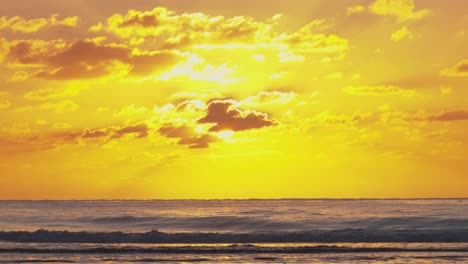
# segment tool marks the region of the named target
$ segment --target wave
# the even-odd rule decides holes
[[[449,242],[468,242],[468,229],[411,229],[389,230],[357,229],[346,228],[348,229],[330,230],[315,230],[295,232],[262,232],[240,233],[166,233],[153,230],[149,232],[139,233],[109,232],[87,232],[51,231],[41,229],[33,232],[21,231],[0,231],[0,241],[13,242],[44,243],[156,243],[154,244],[163,243],[292,243],[296,242],[313,243],[322,243],[371,242],[375,243],[382,242],[438,242],[442,243]]]
[[[217,231],[244,232],[259,231],[266,232],[270,231],[283,232],[298,232],[315,229],[322,226],[322,229],[333,230],[349,228],[356,229],[387,230],[414,229],[464,229],[468,228],[468,218],[453,218],[422,216],[388,217],[347,218],[325,218],[318,214],[311,216],[309,212],[306,219],[290,217],[286,218],[273,216],[270,214],[266,215],[248,215],[253,212],[248,211],[239,214],[243,216],[230,215],[218,216],[142,216],[120,215],[120,216],[86,217],[64,220],[70,225],[81,225],[84,227],[103,227],[112,230],[117,227],[121,228],[125,231],[144,231],[154,229],[166,231]]]
[[[305,227],[305,225],[301,223],[285,221],[278,221],[261,218],[251,217],[229,216],[201,216],[193,217],[171,216],[133,216],[125,215],[123,216],[114,216],[90,218],[82,218],[75,220],[78,222],[83,222],[102,225],[115,224],[125,224],[134,226],[139,225],[143,226],[154,225],[162,226],[166,228],[179,226],[202,229],[221,229],[230,228],[242,230],[259,228],[275,230],[280,229],[300,229]]]
[[[181,245],[175,246],[160,246],[154,247],[113,245],[111,246],[98,245],[100,246],[73,247],[67,248],[62,246],[56,247],[12,247],[0,248],[0,253],[33,254],[174,254],[197,255],[228,254],[265,254],[265,257],[259,256],[257,258],[265,258],[271,256],[267,254],[306,254],[329,253],[414,253],[423,252],[446,253],[468,253],[468,247],[433,247],[429,246],[423,247],[370,246],[361,245],[357,247],[349,246],[327,245],[299,246],[266,246],[247,244],[233,244],[231,245],[217,245],[185,246]]]

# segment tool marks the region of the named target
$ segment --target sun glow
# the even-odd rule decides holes
[[[222,139],[227,141],[231,139],[231,138],[234,134],[234,132],[230,130],[224,130],[226,131],[221,131],[217,133],[217,136]]]

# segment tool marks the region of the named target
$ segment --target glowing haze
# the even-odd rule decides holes
[[[412,0],[302,0],[171,1],[3,0],[0,15],[0,199],[215,198],[347,197],[459,197],[468,195],[468,22],[468,1]]]

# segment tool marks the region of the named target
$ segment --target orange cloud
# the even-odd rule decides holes
[[[317,33],[323,31],[329,27],[325,24],[325,20],[314,20],[297,31],[289,35],[282,35],[275,39],[278,43],[283,43],[287,44],[290,48],[299,52],[311,52],[330,53],[339,55],[343,55],[348,49],[348,40],[332,34],[328,35],[323,33]]]
[[[108,131],[104,129],[94,130],[89,130],[87,129],[81,136],[81,138],[87,139],[92,138],[96,138],[105,137],[109,135],[109,133]]]
[[[49,18],[45,18],[29,19],[29,20],[19,16],[9,17],[4,16],[0,18],[0,30],[7,28],[15,32],[28,33],[32,33],[36,32],[45,27],[61,26],[74,27],[78,25],[79,19],[77,16],[67,17],[62,20],[57,19],[58,14],[54,14]]]
[[[443,76],[460,77],[464,77],[468,76],[468,59],[465,59],[460,62],[453,67],[448,69],[443,70],[441,73]]]
[[[70,79],[85,79],[96,78],[112,74],[131,75],[143,75],[164,70],[175,64],[181,56],[175,53],[162,51],[160,52],[137,52],[124,46],[110,45],[100,45],[94,42],[85,40],[79,40],[68,45],[64,48],[54,52],[47,49],[38,50],[34,48],[33,43],[25,41],[17,43],[10,48],[9,56],[12,60],[22,64],[28,64],[43,65],[45,69],[35,74],[35,77],[47,79],[67,80]]]
[[[429,117],[428,120],[433,121],[453,121],[468,120],[468,112],[466,111],[448,111],[450,112],[445,112],[439,115]]]
[[[411,20],[418,20],[423,18],[430,14],[431,10],[427,9],[415,10],[414,0],[377,0],[369,6],[369,10],[373,13],[379,15],[386,15],[393,16],[397,17],[400,22]]]
[[[183,145],[187,145],[191,148],[207,148],[211,142],[212,143],[218,141],[218,138],[209,134],[204,134],[200,135],[193,129],[185,125],[181,126],[175,126],[167,125],[169,126],[164,126],[159,129],[159,133],[169,138],[180,138],[177,144]]]
[[[125,126],[115,131],[112,137],[113,138],[120,138],[128,134],[132,134],[136,135],[136,138],[143,138],[148,136],[149,130],[148,126],[146,124],[142,123],[138,124]]]
[[[260,39],[268,34],[273,23],[264,23],[255,21],[250,17],[239,16],[231,18],[226,18],[222,16],[211,16],[200,13],[186,13],[178,15],[175,12],[162,7],[158,7],[149,11],[144,11],[130,10],[125,15],[115,14],[107,20],[106,30],[124,38],[137,37],[151,37],[160,38],[164,41],[164,46],[170,48],[185,46],[194,43],[231,42],[236,42],[246,40]],[[93,27],[93,32],[100,28],[99,24]]]
[[[244,111],[239,109],[234,106],[234,100],[214,100],[208,104],[208,107],[206,116],[198,120],[198,123],[214,123],[215,125],[210,128],[209,131],[219,131],[228,130],[239,131],[251,129],[255,129],[274,125],[275,123],[268,118],[267,114],[254,111]]]

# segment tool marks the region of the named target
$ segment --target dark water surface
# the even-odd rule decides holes
[[[468,262],[468,199],[441,199],[385,200],[194,200],[108,201],[0,201],[0,259],[0,263],[142,263],[156,262],[177,263],[321,263],[433,263]]]

